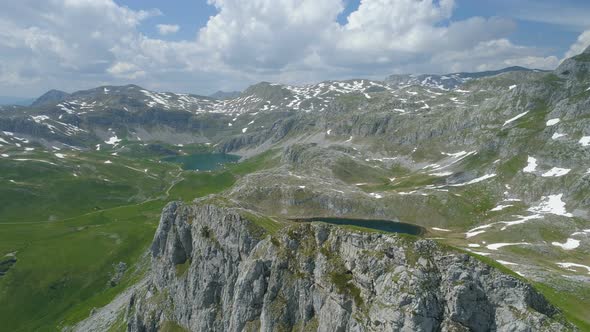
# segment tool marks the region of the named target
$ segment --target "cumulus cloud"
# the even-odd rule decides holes
[[[209,50],[222,61],[231,66],[246,66],[255,71],[277,70],[299,60],[322,45],[324,40],[330,37],[332,30],[337,29],[336,17],[343,9],[342,0],[255,0],[251,1],[233,0],[209,0],[220,12],[211,18],[205,27],[200,30],[198,41],[200,46]]]
[[[241,89],[246,85],[262,80],[296,83],[355,77],[383,77],[391,73],[408,72],[445,72],[495,69],[515,65],[539,68],[554,68],[560,60],[540,49],[513,44],[507,37],[518,27],[511,19],[473,17],[463,20],[452,20],[455,0],[361,0],[359,6],[341,25],[337,19],[344,9],[344,0],[207,0],[218,10],[197,33],[194,39],[171,41],[145,35],[139,30],[146,20],[163,14],[157,9],[136,11],[119,5],[112,0],[52,0],[46,1],[23,0],[6,3],[0,15],[0,53],[3,61],[0,67],[0,89],[13,91],[55,88],[74,90],[106,83],[118,84],[133,81],[149,88],[194,92],[207,92],[219,89]],[[179,25],[160,24],[155,26],[161,36],[178,32]],[[568,53],[578,52],[590,39],[590,33],[584,33]]]
[[[579,54],[583,52],[586,48],[590,46],[590,30],[587,30],[580,34],[576,41],[565,54],[565,58],[568,58]]]
[[[559,63],[559,59],[555,56],[541,56],[533,55],[539,52],[533,48],[515,45],[507,39],[503,38],[478,43],[470,48],[457,51],[448,51],[437,54],[432,57],[431,63],[448,68],[453,72],[468,71],[472,70],[481,71],[492,70],[512,66],[520,66],[539,69],[554,69]]]
[[[164,35],[173,34],[179,31],[180,27],[178,26],[180,25],[157,24],[156,27],[160,35]]]
[[[136,79],[145,76],[145,71],[139,69],[137,65],[131,63],[123,62],[117,62],[109,68],[107,70],[109,73],[117,77],[132,79]]]

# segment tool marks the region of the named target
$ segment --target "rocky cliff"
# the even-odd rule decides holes
[[[242,209],[221,207],[203,202],[190,205],[171,203],[164,209],[151,249],[152,265],[146,286],[132,296],[127,309],[127,327],[129,331],[155,331],[172,327],[195,331],[538,331],[558,331],[571,329],[560,319],[561,314],[530,286],[517,277],[503,273],[471,256],[433,241],[394,234],[374,233],[316,223],[294,224],[281,223]]]

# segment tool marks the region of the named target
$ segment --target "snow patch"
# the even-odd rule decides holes
[[[112,164],[112,161],[108,160],[103,163],[105,164]]]
[[[584,229],[586,230],[581,230],[583,231],[573,233],[572,236],[582,235],[586,235],[590,234],[590,229]]]
[[[579,141],[580,144],[585,147],[588,146],[590,146],[590,136],[586,136],[582,137]]]
[[[438,177],[444,177],[449,176],[453,174],[453,172],[439,172],[435,173],[430,173],[430,175]]]
[[[491,211],[493,212],[500,211],[506,208],[514,206],[509,204],[507,205],[499,205],[490,210]]]
[[[513,85],[509,86],[509,91],[514,89],[518,86],[516,85]]]
[[[121,138],[120,140],[116,135],[114,136],[109,138],[109,140],[103,142],[107,143],[105,144],[113,145],[117,145],[121,142]]]
[[[513,216],[518,218],[520,218],[519,219],[512,221],[502,221],[495,223],[491,223],[494,224],[504,224],[505,226],[501,228],[502,231],[506,230],[509,226],[517,225],[519,224],[523,224],[529,220],[540,219],[544,218],[544,216],[540,214],[532,214],[534,215],[526,216],[519,216],[521,215]]]
[[[532,173],[536,170],[537,166],[537,162],[536,158],[529,156],[528,157],[527,162],[528,162],[527,166],[523,169],[523,172],[528,173]]]
[[[60,153],[56,153],[54,154],[57,158],[64,159],[65,157],[65,155]]]
[[[31,117],[36,123],[40,123],[46,120],[51,119],[47,116],[43,115],[38,115],[40,116],[31,116]]]
[[[540,214],[535,214],[528,216],[513,216],[519,219],[512,221],[503,221],[495,222],[488,224],[476,227],[466,232],[466,238],[469,238],[485,232],[485,228],[486,229],[498,224],[504,224],[505,226],[501,229],[502,231],[507,229],[507,227],[519,224],[522,224],[530,220],[536,219],[540,219],[545,218]]]
[[[20,158],[18,159],[13,159],[16,161],[31,161],[44,163],[49,164],[56,166],[58,166],[57,164],[50,162],[46,160],[34,159],[28,159]]]
[[[559,118],[553,118],[555,119],[551,119],[546,122],[546,126],[552,126],[557,124],[561,121],[560,120]]]
[[[503,265],[509,265],[518,266],[519,264],[514,263],[506,261],[500,260],[495,260],[499,263]]]
[[[580,242],[581,241],[570,238],[569,237],[565,243],[553,242],[552,243],[553,246],[557,246],[560,247],[565,250],[572,250],[580,246]]]
[[[521,113],[510,119],[505,121],[503,125],[504,126],[511,123],[511,122],[515,121],[524,116],[529,113],[527,112],[529,111],[524,111],[526,112]]]
[[[496,243],[487,245],[486,248],[490,250],[497,250],[501,248],[506,246],[525,245],[530,245],[530,243],[526,242],[519,242],[515,243]]]
[[[442,228],[432,227],[433,230],[437,231],[446,232],[450,232],[450,230]]]
[[[449,185],[455,187],[459,187],[473,184],[481,182],[488,179],[492,178],[496,176],[496,174],[487,174],[480,177],[474,179],[468,182],[464,183]]]
[[[568,136],[566,135],[568,134],[564,134],[558,133],[557,132],[553,134],[551,138],[554,140],[556,140],[562,137]]]
[[[441,154],[455,158],[459,158],[468,154],[470,154],[474,152],[474,151],[467,153],[469,152],[463,151],[462,151],[455,153],[451,153],[441,152]]]
[[[565,202],[562,201],[563,194],[557,194],[555,195],[543,196],[542,201],[538,206],[529,208],[528,211],[536,213],[548,213],[568,217],[573,217],[573,215],[567,212],[565,208]]]
[[[469,231],[464,234],[466,234],[466,238],[470,238],[486,232],[485,230],[477,230],[473,231]],[[485,228],[487,228],[486,226]]]
[[[559,263],[555,263],[559,266],[570,271],[577,272],[576,270],[572,269],[573,268],[585,268],[587,271],[588,269],[588,274],[590,274],[590,266],[588,266],[580,264],[568,262],[557,262]]]
[[[558,177],[563,176],[567,174],[572,170],[570,169],[568,169],[555,167],[550,170],[542,174],[542,177]]]

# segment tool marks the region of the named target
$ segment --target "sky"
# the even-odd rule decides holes
[[[105,85],[137,84],[148,89],[208,95],[218,90],[231,91],[240,90],[261,81],[289,84],[304,84],[334,79],[366,78],[381,79],[391,74],[410,73],[443,73],[490,70],[516,65],[542,69],[554,69],[565,58],[579,53],[590,44],[590,1],[581,0],[20,0],[0,0],[0,96],[35,97],[50,89],[58,89],[70,92]]]

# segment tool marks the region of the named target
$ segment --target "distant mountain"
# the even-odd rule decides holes
[[[221,100],[226,100],[236,98],[240,96],[242,92],[238,91],[229,91],[231,92],[221,91],[221,90],[209,95],[209,97]]]
[[[543,70],[531,69],[517,66],[513,66],[498,70],[490,71],[476,72],[472,73],[468,72],[463,72],[440,75],[434,74],[427,74],[417,75],[409,74],[391,75],[385,79],[388,83],[400,86],[403,85],[421,85],[426,87],[437,88],[446,90],[450,90],[454,89],[470,80],[477,78],[489,77],[508,72],[544,72]]]
[[[116,177],[143,176],[146,182],[168,172],[151,151],[169,151],[180,154],[207,151],[238,154],[248,159],[245,164],[222,171],[232,177],[231,187],[215,180],[219,195],[196,198],[190,206],[172,203],[165,209],[150,252],[152,267],[136,288],[89,317],[89,324],[72,330],[105,330],[103,322],[120,322],[123,316],[130,331],[163,330],[172,325],[194,330],[392,330],[481,331],[490,326],[497,330],[570,331],[574,328],[560,327],[562,316],[522,281],[531,280],[554,302],[557,294],[564,313],[586,324],[590,323],[590,153],[590,56],[589,51],[566,60],[552,73],[515,67],[495,71],[438,75],[394,75],[383,81],[356,79],[295,86],[262,82],[249,87],[238,98],[222,100],[202,96],[152,91],[136,86],[103,86],[70,94],[62,100],[37,107],[0,110],[0,180],[0,196],[25,200],[34,188],[28,178],[62,169],[65,181],[88,181],[85,175],[110,167],[98,183],[114,188]],[[366,219],[400,221],[425,228],[422,238],[385,234]],[[289,219],[329,215],[346,224],[337,229],[322,223],[288,222]],[[9,273],[18,272],[26,258],[18,251],[18,261]],[[198,188],[202,174],[190,172],[197,180],[184,187]],[[357,226],[365,222],[380,231],[369,233]],[[106,195],[130,197],[127,191],[109,191]],[[201,195],[187,190],[189,200]],[[483,256],[490,267],[475,261]],[[163,200],[177,198],[162,194]]]
[[[29,106],[34,99],[32,98],[15,97],[11,96],[0,96],[0,105],[14,105],[25,106]]]
[[[50,90],[35,100],[34,101],[31,105],[31,106],[36,107],[52,103],[58,102],[63,100],[69,96],[69,94],[63,91],[57,90]]]

